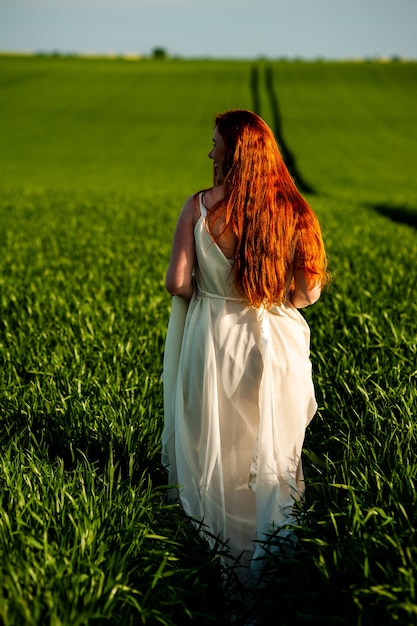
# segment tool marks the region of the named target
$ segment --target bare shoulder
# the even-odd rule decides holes
[[[180,216],[185,220],[192,220],[193,224],[195,225],[201,216],[200,197],[202,197],[202,201],[205,207],[209,210],[225,196],[221,187],[213,187],[208,189],[199,191],[190,196],[185,202]]]
[[[185,202],[182,211],[182,216],[186,217],[187,219],[192,220],[195,225],[200,216],[199,197],[199,192],[190,196]]]

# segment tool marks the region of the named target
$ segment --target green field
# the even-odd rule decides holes
[[[211,552],[166,498],[165,475],[160,465],[160,437],[163,419],[161,369],[170,298],[163,286],[175,221],[186,197],[211,183],[211,165],[208,159],[215,113],[233,107],[253,108],[275,129],[297,181],[321,219],[333,275],[332,286],[305,315],[311,327],[313,372],[319,406],[304,445],[308,513],[299,528],[297,551],[270,563],[271,578],[252,600],[252,617],[257,624],[410,625],[417,623],[417,427],[416,423],[417,329],[417,64],[236,61],[141,61],[0,57],[0,600],[0,624],[5,626],[158,625],[229,623],[227,615],[234,610],[233,579],[222,585],[221,547]]]

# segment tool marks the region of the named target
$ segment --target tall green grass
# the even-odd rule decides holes
[[[220,569],[216,558],[203,560],[204,547],[184,522],[179,509],[166,503],[165,477],[159,463],[162,420],[161,362],[169,303],[163,288],[162,277],[171,229],[164,225],[168,214],[150,198],[136,205],[113,198],[45,194],[16,197],[3,205],[2,216],[12,211],[13,219],[2,244],[0,444],[2,463],[0,475],[1,487],[0,547],[3,562],[0,578],[0,617],[4,624],[84,624],[189,623],[192,616],[217,617],[210,600],[199,597],[208,585],[219,588]],[[158,244],[158,237],[165,232],[166,244]]]
[[[182,61],[164,63],[35,58],[0,58],[1,194],[0,205],[0,484],[0,619],[6,626],[23,625],[228,623],[227,615],[236,609],[232,575],[225,586],[220,547],[211,552],[183,518],[177,507],[166,502],[165,475],[160,465],[160,437],[163,420],[161,375],[164,340],[170,302],[163,283],[176,217],[187,195],[210,183],[211,122],[216,112],[235,106],[255,108],[273,125],[280,121],[281,140],[293,151],[298,171],[315,192],[307,195],[322,221],[333,273],[333,285],[317,304],[304,312],[312,329],[312,358],[319,410],[306,436],[307,511],[299,528],[297,550],[290,556],[272,557],[265,585],[243,604],[261,624],[414,624],[417,616],[416,582],[416,297],[416,119],[416,64],[363,64]],[[275,99],[267,89],[267,74],[271,73]]]

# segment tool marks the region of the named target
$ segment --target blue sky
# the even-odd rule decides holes
[[[398,56],[417,59],[417,0],[69,0],[0,0],[0,51],[60,51],[66,53],[122,53],[135,52],[148,56],[155,47],[164,47],[169,54],[190,57],[210,56],[216,58],[293,57],[312,58],[361,58]]]

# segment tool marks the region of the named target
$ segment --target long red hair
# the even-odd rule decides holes
[[[237,284],[240,290],[254,307],[265,306],[281,303],[286,299],[291,268],[296,267],[304,271],[309,289],[320,283],[322,287],[328,280],[326,256],[319,222],[306,200],[302,197],[285,165],[272,130],[259,116],[250,111],[237,109],[218,115],[215,120],[215,124],[225,143],[226,151],[223,166],[225,197],[215,209],[224,211],[226,229],[230,228],[237,238],[237,248],[234,266]]]

